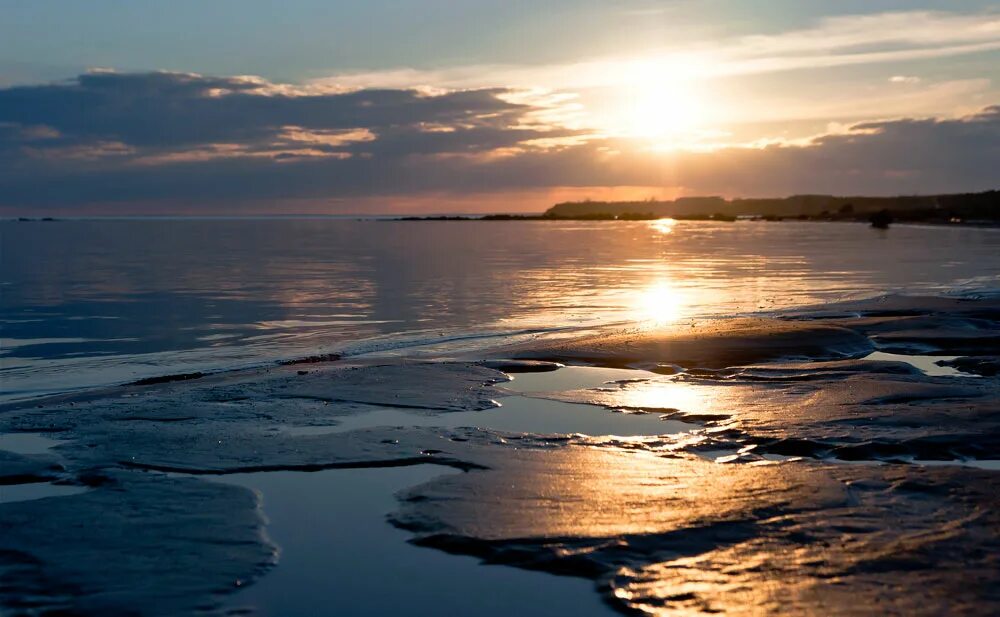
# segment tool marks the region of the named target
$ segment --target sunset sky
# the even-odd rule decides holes
[[[494,0],[373,0],[362,2],[237,0],[164,2],[0,0],[0,214],[246,214],[528,211],[569,199],[673,197],[682,195],[779,196],[797,193],[888,194],[977,191],[1000,187],[1000,3],[967,0],[928,1],[557,0],[529,3]]]

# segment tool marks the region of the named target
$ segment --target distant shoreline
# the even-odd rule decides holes
[[[685,197],[674,200],[616,201],[583,201],[558,203],[541,213],[517,214],[500,213],[488,214],[354,214],[204,215],[108,216],[33,216],[3,217],[0,221],[28,223],[79,220],[261,220],[308,219],[395,221],[641,221],[660,220],[733,222],[742,220],[775,222],[788,221],[873,223],[880,221],[950,226],[954,225],[988,227],[1000,226],[1000,189],[975,193],[883,197],[812,195],[797,195],[781,198],[725,199],[721,197]]]
[[[403,216],[395,220],[414,221],[480,220],[491,221],[554,220],[600,221],[613,220],[637,221],[665,219],[728,222],[740,220],[767,221],[862,222],[881,227],[894,223],[917,223],[947,225],[1000,226],[1000,191],[993,190],[978,193],[885,197],[844,197],[828,195],[798,195],[782,198],[725,199],[721,197],[688,197],[665,201],[583,201],[558,203],[539,215],[496,214],[481,216]]]
[[[445,222],[449,221],[464,222],[476,221],[485,222],[501,221],[505,222],[518,221],[572,221],[627,222],[664,220],[710,222],[798,222],[871,224],[870,218],[839,218],[812,216],[782,217],[680,216],[644,216],[627,214],[623,216],[561,216],[527,215],[441,216],[431,216],[423,217],[411,216],[376,219],[380,221],[407,222]],[[902,218],[893,220],[893,224],[916,224],[942,226],[981,227],[1000,227],[1000,219],[947,220],[939,219]]]

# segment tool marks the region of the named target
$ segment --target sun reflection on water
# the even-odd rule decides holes
[[[635,381],[607,384],[598,388],[576,390],[568,393],[563,400],[568,400],[622,410],[638,410],[650,412],[679,412],[683,421],[683,415],[714,416],[724,417],[735,407],[744,403],[740,398],[741,394],[730,388],[688,383],[657,376],[650,378],[640,378]],[[644,376],[650,373],[639,373]]]
[[[659,281],[637,292],[633,304],[633,311],[635,318],[653,325],[663,325],[673,323],[686,315],[687,303],[684,294],[668,281]]]
[[[701,415],[712,415],[720,413],[716,407],[715,394],[715,388],[694,386],[690,384],[675,382],[648,382],[636,384],[617,393],[617,404],[623,407],[650,410],[674,410]]]
[[[649,226],[651,229],[664,235],[673,233],[675,227],[677,222],[676,220],[667,218],[668,219],[660,219],[650,222]]]

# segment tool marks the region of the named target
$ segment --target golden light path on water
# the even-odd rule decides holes
[[[792,255],[776,258],[759,255],[744,255],[738,260],[709,251],[699,254],[677,254],[677,247],[697,245],[705,231],[700,226],[680,225],[676,219],[665,218],[646,222],[639,229],[646,232],[640,243],[653,249],[648,256],[632,255],[621,263],[599,269],[620,272],[619,281],[599,272],[605,286],[597,295],[603,305],[622,306],[621,319],[640,323],[646,327],[664,327],[707,316],[733,316],[735,307],[742,314],[768,308],[779,301],[761,293],[765,287],[773,284],[772,278],[779,272],[785,272],[782,294],[808,295],[831,283],[818,280],[814,274],[798,275],[807,263],[802,256]],[[761,223],[722,223],[732,230],[738,229],[746,234],[742,241],[751,241],[763,231]]]
[[[593,327],[630,328],[638,324],[688,326],[708,318],[747,315],[762,311],[869,297],[898,290],[932,296],[959,286],[975,287],[995,281],[998,234],[971,228],[931,229],[900,225],[887,235],[860,225],[669,220],[621,221],[423,222],[340,220],[63,221],[60,226],[23,226],[3,236],[17,262],[5,293],[8,310],[5,333],[11,345],[2,398],[42,394],[180,372],[217,370],[324,352],[360,353],[387,347],[470,348],[487,344],[480,338],[534,331],[570,336]],[[51,331],[66,331],[75,342],[41,344]]]
[[[649,228],[661,234],[669,234],[673,232],[677,222],[675,219],[671,219],[661,219],[653,221],[649,224]]]
[[[634,302],[636,319],[655,325],[664,325],[672,323],[685,316],[685,310],[686,304],[684,296],[671,282],[664,280],[655,282],[651,285],[637,293]]]
[[[667,276],[654,281],[645,288],[637,292],[632,303],[635,320],[646,322],[654,326],[660,326],[674,323],[688,314],[687,307],[689,303],[684,292],[678,289]],[[664,235],[673,234],[677,221],[673,219],[659,219],[649,223],[649,230]]]
[[[616,385],[608,383],[596,388],[566,392],[554,397],[569,401],[582,402],[617,410],[672,414],[679,413],[678,419],[684,420],[685,413],[701,417],[714,416],[724,417],[738,407],[747,403],[747,391],[741,389],[676,381],[669,377],[638,371],[630,371],[631,375],[621,372],[616,378],[635,381],[624,381]]]

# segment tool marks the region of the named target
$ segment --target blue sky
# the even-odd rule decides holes
[[[678,0],[663,2],[640,0],[547,0],[543,2],[517,2],[498,0],[368,0],[361,2],[310,0],[171,0],[167,2],[136,2],[132,0],[36,0],[3,0],[0,4],[0,77],[20,83],[65,78],[91,67],[113,67],[123,71],[164,69],[225,75],[254,74],[280,81],[298,81],[340,71],[382,69],[409,65],[418,68],[494,63],[549,63],[631,52],[725,36],[775,33],[803,27],[822,17],[896,11],[932,10],[972,12],[998,8],[996,2],[961,0],[942,2],[887,0],[783,0],[767,2],[728,0]]]
[[[579,197],[786,194],[794,191],[885,194],[994,188],[999,149],[995,106],[1000,102],[1000,6],[995,2],[670,0],[552,0],[545,2],[372,0],[365,2],[230,0],[172,2],[0,0],[0,165],[0,210],[154,212],[175,210],[418,211],[425,207],[539,209],[554,199]],[[844,158],[861,141],[879,160]],[[914,149],[937,148],[936,159],[918,159]],[[226,178],[227,185],[198,181],[204,177]],[[476,113],[454,105],[474,100]]]

